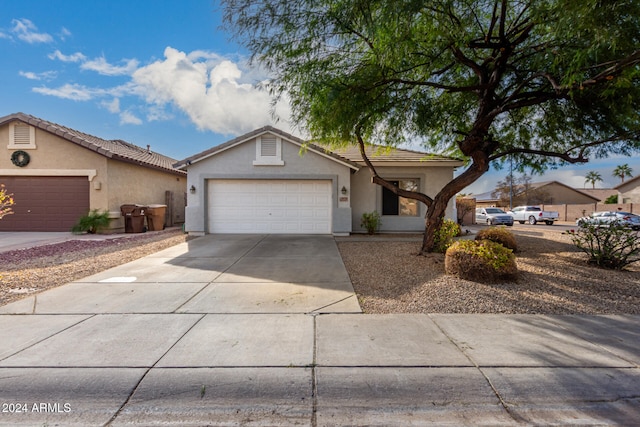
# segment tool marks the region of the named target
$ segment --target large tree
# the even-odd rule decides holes
[[[624,183],[625,177],[632,177],[632,173],[633,171],[631,167],[627,164],[622,164],[624,165],[618,165],[614,170],[612,174],[615,177],[617,177],[621,179],[621,183]]]
[[[592,188],[595,189],[595,185],[598,181],[602,182],[603,180],[601,174],[595,171],[590,171],[586,174],[585,179],[585,184],[588,182],[592,184]]]
[[[375,182],[404,197],[418,200],[428,205],[422,251],[428,252],[434,249],[434,233],[440,226],[449,200],[485,173],[491,166],[511,158],[516,169],[540,171],[566,163],[578,163],[613,153],[626,155],[639,148],[640,74],[640,2],[633,0],[476,0],[389,1],[385,0],[224,0],[226,26],[252,52],[254,61],[265,67],[274,76],[268,85],[274,94],[286,97],[292,106],[294,123],[310,133],[313,139],[338,145],[359,144],[363,152],[365,142],[395,146],[408,140],[421,142],[430,150],[462,158],[467,162],[466,169],[433,196],[401,190],[381,177],[367,161]]]

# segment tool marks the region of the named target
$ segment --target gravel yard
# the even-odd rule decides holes
[[[444,254],[417,256],[421,242],[399,242],[386,238],[356,239],[366,241],[351,241],[347,238],[337,243],[363,310],[367,313],[485,313],[590,314],[640,314],[640,265],[634,264],[626,271],[610,271],[587,265],[587,255],[580,252],[571,244],[569,237],[558,232],[519,232],[515,233],[518,244],[517,263],[520,273],[517,281],[502,283],[482,284],[456,278],[444,274]]]
[[[162,231],[139,234],[131,234],[116,238],[103,240],[72,240],[60,243],[0,253],[0,305],[8,303],[47,289],[65,284],[156,252],[186,241],[187,236],[179,229],[169,229]]]
[[[418,256],[419,236],[357,236],[337,239],[339,248],[362,307],[366,313],[528,313],[553,314],[640,314],[640,265],[632,265],[628,271],[609,271],[586,265],[586,254],[578,252],[567,237],[558,232],[535,232],[517,231],[516,236],[519,247],[517,261],[520,274],[517,281],[502,283],[484,284],[463,280],[444,274],[444,254]],[[0,253],[0,305],[73,281],[186,241],[188,237],[179,230],[166,230],[105,240],[76,240],[23,250]]]

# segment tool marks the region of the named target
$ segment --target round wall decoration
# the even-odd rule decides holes
[[[23,167],[29,164],[30,160],[30,157],[28,153],[22,150],[18,150],[18,151],[13,152],[11,156],[11,160],[13,164],[19,167]]]

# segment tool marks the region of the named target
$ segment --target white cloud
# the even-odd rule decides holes
[[[66,55],[62,54],[60,50],[57,50],[48,56],[49,59],[53,60],[57,59],[63,62],[80,62],[86,60],[86,57],[82,53],[78,52],[70,55]]]
[[[38,33],[37,28],[33,22],[27,19],[13,19],[12,21],[13,27],[11,31],[19,37],[17,38],[30,44],[41,43],[49,43],[53,42],[52,36],[46,33]]]
[[[99,104],[104,107],[110,112],[115,114],[120,112],[120,102],[119,98],[114,98],[111,102],[105,101],[103,101]]]
[[[129,111],[125,111],[121,113],[120,114],[120,124],[129,124],[140,125],[143,123],[142,120],[137,117],[132,113]]]
[[[126,75],[133,73],[136,69],[138,65],[138,61],[134,59],[123,60],[126,64],[123,66],[116,66],[108,63],[104,57],[100,57],[93,60],[88,60],[83,62],[80,67],[81,69],[95,71],[100,74],[109,76]]]
[[[66,38],[71,36],[73,34],[66,28],[64,27],[63,26],[58,35],[62,41],[66,40]]]
[[[193,123],[201,130],[208,130],[219,133],[236,135],[273,122],[270,112],[271,99],[269,94],[256,88],[253,84],[242,79],[243,73],[238,64],[222,58],[218,55],[196,50],[189,55],[167,46],[164,59],[140,68],[133,73],[133,81],[138,87],[138,92],[147,102],[159,106],[170,104],[175,106],[187,114]],[[278,113],[282,115],[283,119],[288,118],[288,107],[280,105]]]
[[[19,71],[19,75],[28,79],[33,80],[46,80],[48,81],[56,78],[57,74],[57,72],[53,71],[48,71],[39,73]]]
[[[74,101],[86,101],[90,100],[94,96],[91,94],[91,90],[84,86],[75,84],[67,84],[55,89],[44,87],[37,87],[33,88],[33,91],[40,94],[54,96],[60,98],[66,99],[70,99]]]
[[[135,89],[131,83],[125,84],[106,89],[102,88],[93,88],[78,84],[66,84],[57,88],[51,88],[44,86],[33,88],[33,91],[40,94],[79,101],[88,101],[96,98],[107,97],[121,97],[131,95]]]
[[[145,105],[135,105],[135,111],[144,113],[147,121],[169,120],[174,118],[173,112],[180,110],[200,129],[227,135],[238,135],[268,124],[274,124],[286,131],[292,132],[287,120],[291,114],[287,101],[279,102],[276,109],[278,121],[272,117],[272,98],[267,92],[256,87],[255,83],[266,79],[263,70],[248,68],[245,61],[237,58],[233,60],[212,52],[198,50],[186,53],[167,46],[164,53],[164,58],[141,67],[136,59],[124,59],[117,65],[110,64],[103,56],[90,60],[81,52],[65,55],[59,49],[48,55],[50,59],[70,63],[78,63],[81,70],[91,70],[107,76],[131,75],[131,80],[123,85],[107,88],[91,87],[76,83],[68,83],[56,88],[38,87],[32,91],[45,95],[78,101],[87,101],[103,97],[99,105],[114,114],[120,114],[121,124],[140,124],[143,120],[128,110],[122,112],[120,103],[126,98],[129,105],[133,105],[132,97],[138,97]],[[24,76],[30,78],[36,75]]]

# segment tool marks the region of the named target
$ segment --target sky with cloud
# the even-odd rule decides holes
[[[106,138],[121,138],[142,146],[149,143],[158,151],[177,158],[182,158],[267,124],[276,125],[284,130],[292,131],[287,121],[289,114],[288,106],[280,103],[273,112],[270,96],[257,85],[268,77],[258,69],[248,67],[246,52],[229,42],[229,35],[219,30],[221,15],[218,4],[208,0],[170,1],[141,0],[133,1],[114,0],[93,2],[70,0],[59,2],[31,0],[3,6],[4,21],[0,21],[0,51],[4,55],[3,85],[9,90],[0,99],[1,115],[20,111]]]
[[[123,139],[140,146],[151,145],[153,150],[180,160],[269,123],[291,133],[288,121],[289,109],[284,102],[272,109],[270,97],[258,84],[269,77],[261,70],[248,67],[246,50],[229,41],[230,35],[220,30],[221,12],[213,0],[68,0],[55,2],[48,0],[4,2],[0,26],[0,53],[4,57],[0,73],[3,90],[0,99],[0,116],[18,112],[29,114],[107,139]],[[610,187],[619,183],[610,173],[618,164],[629,163],[636,173],[640,173],[640,161],[623,158],[599,161],[592,164],[552,171],[533,181],[559,180],[571,186],[584,187],[586,173],[591,170],[599,171],[604,179],[597,187]],[[509,171],[492,171],[466,191],[475,194],[491,190]]]

